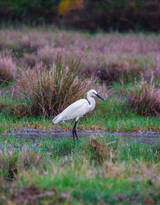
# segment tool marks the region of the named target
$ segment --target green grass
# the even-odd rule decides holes
[[[148,130],[159,130],[160,124],[160,122],[158,118],[152,117],[145,117],[137,115],[136,113],[130,110],[126,107],[122,101],[115,97],[113,98],[107,99],[105,103],[99,103],[99,104],[96,109],[95,113],[91,114],[90,119],[89,117],[84,120],[84,122],[82,118],[82,125],[85,121],[85,125],[92,126],[90,125],[102,126],[102,128],[111,131],[127,131]]]
[[[159,177],[159,167],[160,157],[158,144],[154,147],[142,144],[130,142],[129,139],[121,140],[111,135],[103,136],[97,136],[96,139],[99,144],[96,149],[91,144],[87,136],[82,138],[75,144],[71,137],[56,139],[49,137],[19,137],[2,135],[2,133],[18,129],[27,128],[34,128],[53,129],[58,127],[51,124],[51,119],[40,117],[35,118],[31,117],[25,117],[19,118],[9,113],[6,108],[0,113],[0,131],[1,135],[0,140],[0,204],[8,204],[12,202],[13,205],[22,204],[78,204],[140,204],[148,202],[160,203],[159,188],[160,188]],[[126,99],[122,100],[115,96],[107,99],[105,102],[99,102],[95,110],[80,120],[78,125],[78,129],[102,129],[110,131],[120,131],[159,130],[159,119],[155,117],[143,117],[126,108],[124,103]],[[57,126],[62,129],[71,129],[73,122],[67,122]],[[7,97],[0,100],[6,104],[12,104],[17,102]],[[103,148],[103,152],[99,151],[98,146]]]
[[[103,102],[99,102],[96,107],[96,108],[93,112],[88,114],[79,120],[78,125],[77,124],[78,129],[101,129],[109,131],[130,131],[128,132],[142,130],[146,131],[149,130],[160,131],[160,122],[158,118],[150,116],[148,117],[140,116],[131,110],[126,107],[123,101],[122,101],[116,97],[112,97]],[[57,125],[52,125],[52,118],[34,117],[17,117],[7,112],[8,108],[5,108],[0,114],[0,121],[1,119],[0,128],[0,133],[4,132],[8,130],[16,129],[20,129],[24,127],[41,128],[47,129],[50,128],[54,129],[58,127],[66,130],[71,129],[73,125],[72,121]],[[8,98],[3,98],[3,103],[10,104],[14,103],[10,98],[6,97]]]
[[[120,140],[115,140],[115,136],[110,135],[106,136],[97,136],[96,139],[100,146],[106,146],[102,155],[104,162],[99,164],[98,158],[99,156],[97,152],[93,150],[87,138],[81,138],[75,145],[71,139],[57,140],[47,137],[38,137],[33,139],[29,138],[17,138],[10,136],[1,136],[0,141],[1,146],[0,161],[0,200],[1,204],[5,204],[11,201],[15,204],[23,204],[25,202],[29,204],[53,203],[58,204],[91,204],[110,203],[115,204],[119,203],[132,204],[137,204],[141,203],[148,197],[158,203],[160,199],[158,193],[160,186],[158,179],[159,175],[158,171],[159,167],[160,157],[157,147],[152,148],[146,145],[141,145],[137,143],[130,144]],[[154,175],[155,180],[151,179]],[[110,142],[114,143],[106,145]],[[10,188],[7,189],[9,183]]]
[[[19,118],[8,113],[3,110],[0,114],[1,123],[0,128],[1,135],[0,139],[0,202],[2,205],[11,203],[16,204],[47,204],[51,203],[58,204],[131,204],[140,204],[148,202],[160,203],[159,188],[160,188],[159,179],[159,167],[160,158],[158,145],[154,147],[137,143],[131,143],[128,139],[123,141],[111,135],[105,136],[97,136],[97,141],[104,149],[104,153],[99,153],[90,145],[88,137],[81,138],[79,142],[75,143],[69,138],[54,139],[50,137],[19,137],[2,135],[5,132],[26,127],[49,129],[58,128],[51,124],[51,119],[27,117]],[[110,131],[127,131],[150,130],[159,130],[159,119],[155,117],[143,117],[126,108],[124,104],[124,100],[118,99],[118,97],[112,97],[103,102],[99,102],[94,112],[90,113],[79,121],[78,129],[102,129]],[[65,130],[70,129],[74,125],[71,121],[57,126]],[[0,100],[5,103],[12,104],[14,101],[7,97]]]

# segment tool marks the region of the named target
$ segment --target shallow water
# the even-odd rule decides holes
[[[160,144],[160,133],[158,132],[147,131],[147,132],[140,131],[136,132],[108,132],[101,130],[91,131],[93,130],[80,130],[82,131],[78,131],[78,136],[81,137],[88,137],[92,135],[110,135],[114,136],[118,139],[121,139],[128,142],[137,142],[147,144],[153,146]],[[39,129],[25,128],[23,129],[18,131],[14,131],[7,134],[7,135],[14,136],[18,138],[24,137],[23,138],[35,140],[33,139],[37,138],[50,137],[54,139],[62,138],[60,139],[67,138],[72,138],[72,134],[71,131],[65,131],[58,129],[57,130],[53,129],[43,130],[45,129]]]

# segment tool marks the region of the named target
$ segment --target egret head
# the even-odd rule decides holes
[[[98,94],[96,90],[92,89],[88,91],[87,94],[88,97],[97,97],[103,101],[105,100],[99,95]]]

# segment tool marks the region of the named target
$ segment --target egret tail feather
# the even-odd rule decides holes
[[[58,115],[52,120],[53,124],[57,124],[57,123],[61,122],[61,117],[62,116]]]

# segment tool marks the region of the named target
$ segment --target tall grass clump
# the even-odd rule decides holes
[[[67,67],[62,57],[58,56],[55,63],[49,70],[44,67],[40,65],[33,69],[22,70],[19,75],[19,80],[17,80],[17,96],[26,101],[29,109],[30,107],[30,113],[33,115],[42,115],[46,117],[52,116],[57,113],[61,111],[71,103],[81,96],[88,90],[89,86],[88,81],[79,78],[80,64],[79,60],[68,60]]]
[[[16,66],[11,56],[6,56],[2,54],[0,54],[0,84],[5,83],[5,84],[10,83],[8,82],[14,80],[16,72]]]
[[[132,109],[141,115],[145,115],[160,116],[160,88],[156,88],[153,84],[149,84],[145,81],[143,79],[136,87],[131,89],[129,94],[127,103],[128,107]]]

